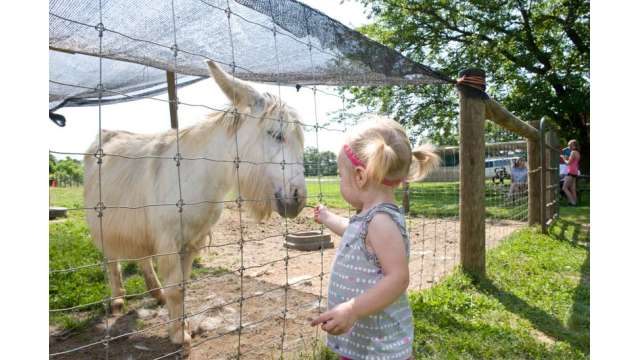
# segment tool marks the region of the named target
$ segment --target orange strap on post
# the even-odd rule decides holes
[[[485,76],[475,75],[467,75],[465,74],[458,78],[456,81],[457,84],[464,85],[477,89],[484,92],[486,88]]]

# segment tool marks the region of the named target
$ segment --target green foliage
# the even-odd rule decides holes
[[[49,224],[49,270],[57,270],[83,266],[83,265],[100,264],[102,260],[102,256],[92,243],[87,226],[83,219],[72,218],[62,222]],[[108,293],[108,289],[102,265],[98,265],[68,272],[54,273],[49,274],[49,305],[50,309],[64,308],[101,301]],[[97,304],[84,309],[99,309],[103,305]]]
[[[125,294],[130,295],[141,294],[147,291],[145,283],[143,278],[140,274],[136,274],[126,278],[124,281]]]
[[[431,289],[410,294],[410,298],[413,309],[416,333],[415,344],[418,359],[444,358],[473,359],[582,359],[589,358],[589,250],[530,229],[524,229],[504,241],[502,245],[487,254],[487,277],[476,281],[458,271]],[[576,231],[585,233],[580,223],[576,223]]]
[[[382,43],[398,50],[413,60],[426,64],[455,79],[462,68],[478,67],[487,71],[488,93],[521,118],[527,120],[538,120],[548,115],[559,127],[564,138],[577,138],[583,146],[583,152],[588,152],[589,135],[588,131],[590,83],[589,53],[590,41],[589,37],[590,13],[588,0],[499,1],[495,0],[477,1],[359,0],[371,8],[374,23],[359,28],[361,32]],[[456,90],[450,85],[439,86],[422,86],[346,88],[354,97],[350,104],[358,103],[389,114],[418,134],[426,131],[431,141],[438,145],[452,145],[457,143],[458,115]]]
[[[317,148],[307,147],[304,151],[304,160],[305,176],[316,176],[320,175],[325,176],[333,176],[337,175],[337,158],[334,152],[328,151],[319,152]]]
[[[52,154],[49,154],[49,179],[52,180],[54,179],[60,182],[73,183],[79,184],[83,182],[84,171],[82,163],[79,160],[73,159],[67,156],[64,160],[56,160]]]
[[[56,169],[56,160],[53,154],[49,154],[49,172],[50,176],[55,173]]]

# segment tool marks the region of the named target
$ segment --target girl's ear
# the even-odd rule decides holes
[[[358,165],[355,169],[355,183],[359,189],[363,189],[367,181],[367,174],[366,170],[362,167]]]

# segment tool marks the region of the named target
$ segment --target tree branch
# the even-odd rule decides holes
[[[551,71],[552,67],[549,55],[543,52],[538,46],[533,35],[533,31],[531,27],[530,19],[528,10],[523,7],[522,3],[518,0],[518,7],[521,14],[523,20],[526,40],[525,43],[527,47],[543,66],[543,69],[547,72]]]
[[[577,18],[576,10],[574,6],[572,1],[569,0],[564,2],[564,4],[567,8],[568,11],[566,21],[562,22],[564,30],[569,38],[573,43],[576,47],[579,52],[583,53],[589,53],[589,48],[573,26]]]
[[[548,20],[552,21],[561,26],[564,31],[571,42],[576,46],[576,50],[583,54],[589,54],[589,47],[582,38],[574,27],[576,18],[577,17],[574,13],[573,18],[568,15],[566,19],[559,16],[549,15],[542,15],[537,18],[544,21]]]

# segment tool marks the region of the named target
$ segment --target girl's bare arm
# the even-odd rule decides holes
[[[333,232],[338,235],[342,236],[349,223],[348,219],[330,212],[324,205],[318,205],[314,210],[314,218],[316,222],[323,224]]]

